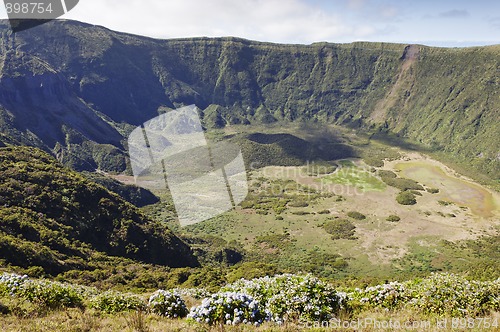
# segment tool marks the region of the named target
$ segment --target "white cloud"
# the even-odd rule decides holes
[[[475,3],[455,2],[449,5],[460,5],[461,9],[445,6],[431,6],[427,1],[415,2],[395,0],[201,0],[80,0],[79,4],[63,18],[72,19],[104,26],[114,30],[160,38],[235,36],[255,40],[285,43],[296,43],[307,44],[319,41],[340,42],[349,42],[359,40],[397,42],[420,40],[498,40],[499,20],[488,15],[500,11],[500,2],[493,2],[488,6],[479,6]],[[4,8],[0,5],[0,16],[6,17]]]
[[[222,0],[202,1],[196,0],[170,1],[152,0],[148,1],[132,0],[83,0],[65,18],[103,25],[112,29],[164,38],[203,36],[225,36],[229,35],[267,41],[307,43],[324,40],[328,41],[347,40],[355,38],[369,37],[376,29],[367,23],[360,25],[355,22],[347,21],[338,14],[299,0]],[[349,0],[362,4],[367,0]]]

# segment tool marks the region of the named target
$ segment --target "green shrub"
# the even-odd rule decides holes
[[[363,214],[359,212],[355,211],[351,211],[347,213],[348,216],[352,218],[357,220],[361,220],[366,219],[366,216]]]
[[[251,200],[245,200],[241,202],[240,205],[242,209],[249,209],[253,208],[256,203],[255,201]]]
[[[304,211],[300,210],[302,211],[295,211],[291,212],[292,214],[299,215],[306,215],[310,214],[310,212]]]
[[[127,294],[114,291],[107,291],[94,296],[90,301],[90,307],[103,312],[108,313],[115,313],[130,310],[134,310],[143,309],[145,306],[143,300],[139,296],[132,294]]]
[[[278,215],[277,217],[276,215],[276,220],[284,220],[284,218],[282,216]]]
[[[332,235],[332,240],[343,239],[355,239],[356,237],[354,236],[356,227],[349,220],[345,219],[334,219],[336,220],[329,221],[323,224],[323,228],[327,233]]]
[[[396,222],[401,220],[401,218],[399,216],[395,215],[389,215],[386,219],[387,221]]]
[[[409,283],[408,288],[408,294],[411,299],[408,304],[414,308],[421,311],[426,314],[439,315],[439,316],[448,315],[455,317],[472,317],[485,314],[492,310],[499,310],[500,281],[486,282],[470,281],[461,276],[450,274],[432,274],[431,276],[420,281]]]
[[[32,266],[27,269],[26,268],[26,273],[32,277],[38,278],[39,277],[43,277],[45,274],[45,272],[43,268],[39,266]]]
[[[423,191],[424,189],[422,186],[415,181],[410,179],[403,178],[381,177],[382,180],[388,185],[399,189],[403,191],[410,190],[418,190]]]
[[[369,165],[375,167],[382,167],[384,166],[384,162],[382,159],[374,157],[367,157],[363,158],[364,162]]]
[[[272,208],[276,214],[280,214],[284,212],[286,210],[286,206],[274,205],[273,204]]]
[[[379,176],[383,179],[384,178],[395,178],[397,177],[396,173],[392,172],[393,171],[383,170],[379,170],[378,172]]]
[[[438,204],[442,205],[443,206],[447,206],[453,204],[453,203],[448,201],[438,200]]]
[[[417,203],[416,199],[414,194],[408,191],[402,191],[397,195],[396,200],[399,204],[404,205],[413,205]]]
[[[83,296],[73,286],[61,283],[44,280],[33,281],[25,282],[19,289],[17,295],[33,303],[49,308],[56,308],[79,307],[83,307]]]
[[[434,194],[439,193],[439,189],[435,188],[427,188],[427,192],[432,193],[430,194]]]
[[[326,209],[325,210],[321,210],[316,213],[320,214],[330,214],[330,211]]]

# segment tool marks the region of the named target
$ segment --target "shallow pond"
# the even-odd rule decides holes
[[[407,162],[395,164],[395,168],[401,171],[401,176],[415,180],[429,187],[437,188],[440,190],[439,199],[453,202],[459,206],[467,206],[474,214],[485,217],[492,217],[496,208],[495,199],[489,191],[479,185],[471,183],[449,175],[440,167],[428,162],[422,161],[416,162]]]

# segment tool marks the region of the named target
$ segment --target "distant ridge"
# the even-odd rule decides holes
[[[304,121],[338,124],[371,131],[393,133],[433,150],[442,151],[478,170],[496,178],[500,172],[500,139],[498,135],[498,120],[500,116],[500,45],[464,48],[443,48],[398,44],[357,42],[350,44],[317,43],[310,45],[285,45],[257,42],[236,38],[191,38],[162,40],[115,32],[105,28],[73,21],[59,20],[13,35],[5,23],[0,24],[2,39],[0,53],[0,141],[7,144],[26,144],[40,147],[57,155],[62,162],[77,169],[114,171],[121,172],[127,169],[124,138],[133,127],[157,115],[160,107],[173,108],[194,103],[203,110],[206,127],[218,127],[230,124],[255,124],[275,122]]]

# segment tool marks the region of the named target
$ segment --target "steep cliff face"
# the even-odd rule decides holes
[[[2,65],[0,71],[0,104],[3,109],[0,113],[0,127],[7,143],[32,145],[56,152],[62,161],[80,169],[94,170],[99,167],[96,158],[88,158],[87,154],[94,154],[98,150],[106,148],[119,154],[122,147],[121,142],[124,137],[89,105],[74,92],[65,75],[54,69],[50,64],[39,57],[19,49],[10,49],[4,46],[15,38],[11,35],[3,39]],[[121,169],[126,169],[123,151],[123,159]],[[80,149],[82,144],[88,145],[86,149]]]
[[[12,36],[5,25],[2,30],[4,64],[12,62],[5,56],[9,52],[20,52],[40,60],[53,70],[54,77],[63,77],[69,91],[54,88],[86,105],[91,114],[99,114],[107,123],[98,122],[102,127],[110,123],[124,135],[128,129],[119,123],[137,125],[155,116],[159,107],[174,107],[193,103],[204,109],[206,126],[218,127],[228,124],[302,120],[333,123],[376,129],[397,133],[429,147],[446,151],[463,158],[470,158],[469,163],[493,174],[500,173],[499,163],[500,141],[497,136],[500,113],[500,50],[498,46],[462,49],[429,48],[424,46],[375,43],[287,45],[254,42],[235,38],[159,40],[113,32],[104,28],[68,21],[56,21]],[[86,120],[67,124],[91,141],[110,144],[121,149],[113,128],[95,130],[105,136],[104,140],[92,130],[94,119],[89,115]],[[0,105],[13,113],[17,106],[2,99]],[[16,75],[3,69],[5,79]],[[61,138],[54,138],[63,145],[68,146]],[[21,77],[29,76],[20,72]]]

